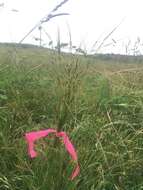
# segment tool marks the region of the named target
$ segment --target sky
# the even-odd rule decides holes
[[[70,0],[60,8],[56,13],[69,13],[69,16],[64,16],[56,17],[52,19],[48,22],[42,25],[42,45],[47,48],[50,40],[48,36],[49,35],[55,45],[57,43],[58,33],[60,34],[60,41],[63,43],[68,43],[70,38],[69,31],[70,31],[72,39],[72,45],[83,49],[89,53],[110,53],[131,54],[135,53],[135,46],[136,48],[136,54],[139,54],[143,52],[143,25],[142,23],[143,13],[142,9],[143,5],[143,0]],[[0,0],[0,42],[14,42],[19,43],[22,38],[45,16],[49,14],[54,7],[62,1],[60,0]],[[40,37],[40,33],[37,27],[22,43],[27,43],[39,45],[39,41],[34,40]],[[116,29],[106,40],[106,38],[114,29],[115,27]]]

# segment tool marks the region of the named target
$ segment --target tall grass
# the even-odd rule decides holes
[[[108,63],[88,57],[77,56],[52,53],[47,55],[47,52],[31,49],[31,52],[21,49],[17,49],[20,60],[18,64],[14,59],[10,61],[10,57],[6,57],[1,60],[0,69],[0,189],[4,190],[8,189],[13,190],[95,190],[141,190],[143,187],[143,145],[142,141],[143,135],[142,131],[143,123],[143,98],[141,85],[142,75],[141,70],[134,74],[134,64],[128,64]],[[73,181],[68,180],[74,166],[64,148],[57,140],[55,145],[55,138],[51,137],[40,140],[36,146],[39,156],[32,161],[27,154],[27,147],[24,138],[24,133],[31,131],[46,128],[54,128],[66,131],[76,148],[78,154],[81,171],[79,176]],[[128,69],[128,72],[123,72]]]

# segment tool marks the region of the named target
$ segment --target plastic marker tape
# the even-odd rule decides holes
[[[43,130],[31,132],[25,134],[25,138],[28,144],[28,154],[29,154],[31,158],[33,158],[37,157],[37,153],[34,148],[34,145],[35,141],[41,138],[43,138],[47,136],[49,135],[47,134],[53,133],[56,137],[61,138],[63,143],[64,143],[65,147],[65,148],[71,157],[74,162],[75,160],[76,166],[76,167],[72,173],[71,177],[70,178],[72,181],[77,175],[78,177],[79,171],[80,173],[80,168],[78,162],[77,154],[73,145],[69,139],[68,135],[65,132],[61,131],[63,132],[58,132],[54,129],[46,129],[48,130]]]

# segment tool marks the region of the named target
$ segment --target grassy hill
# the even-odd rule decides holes
[[[0,44],[0,189],[4,190],[8,189],[13,190],[143,190],[143,127],[143,71],[142,56],[137,57],[116,55],[103,55],[89,56],[75,55],[63,53],[59,55],[57,52],[44,48],[39,48],[35,46],[11,44]],[[40,140],[36,144],[36,149],[38,152],[38,157],[31,160],[27,154],[27,148],[24,136],[25,132],[49,128],[53,128],[67,133],[75,146],[78,154],[79,163],[81,168],[80,175],[72,181],[68,179],[75,165],[70,158],[63,146],[53,136]]]

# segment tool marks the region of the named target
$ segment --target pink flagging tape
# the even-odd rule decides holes
[[[73,145],[69,139],[68,135],[65,132],[61,131],[63,132],[58,132],[54,129],[45,129],[47,130],[43,130],[31,132],[25,134],[25,138],[28,144],[28,154],[29,154],[31,158],[37,157],[37,153],[34,148],[34,145],[35,141],[41,138],[43,138],[47,136],[49,135],[47,134],[53,133],[56,137],[60,138],[61,137],[67,151],[71,157],[74,162],[75,160],[76,166],[76,167],[73,172],[70,178],[72,180],[77,176],[79,175],[80,169],[78,162],[77,154]]]

